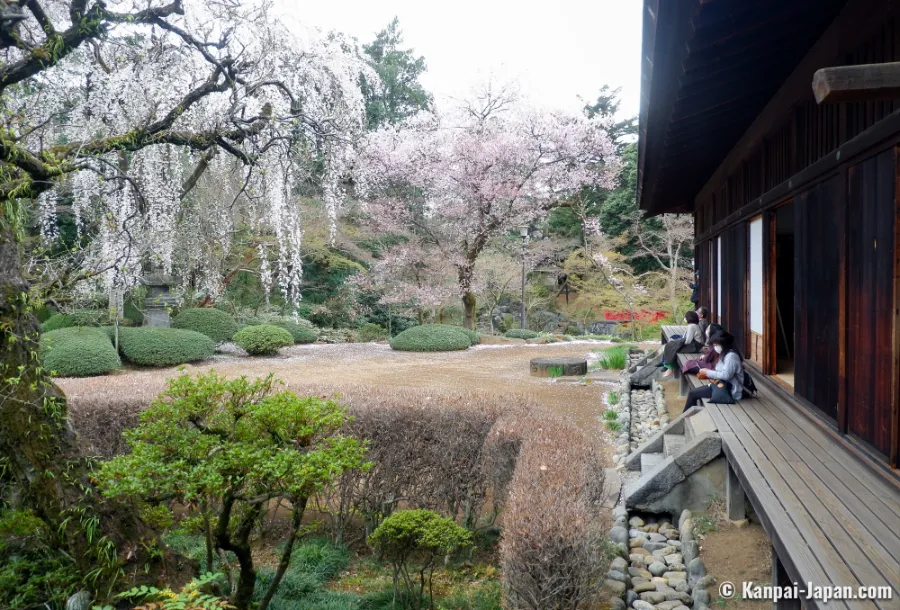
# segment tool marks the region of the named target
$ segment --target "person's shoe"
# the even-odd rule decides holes
[[[663,375],[663,378],[668,378],[672,377],[673,371],[672,369],[668,369]]]

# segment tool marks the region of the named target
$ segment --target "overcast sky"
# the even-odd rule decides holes
[[[339,30],[367,43],[397,15],[406,45],[425,57],[428,69],[421,82],[438,97],[463,95],[477,84],[489,78],[499,81],[517,81],[522,93],[540,105],[578,111],[583,105],[577,97],[592,101],[603,84],[622,88],[622,115],[637,115],[639,106],[641,28],[641,0],[559,0],[536,2],[505,0],[457,0],[440,2],[417,0],[319,0],[312,2],[277,0],[293,21],[327,30]]]

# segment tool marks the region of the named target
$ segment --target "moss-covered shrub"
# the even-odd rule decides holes
[[[395,336],[390,342],[392,349],[400,351],[432,352],[465,350],[471,346],[471,341],[468,335],[459,327],[447,325],[424,325],[411,328]]]
[[[314,343],[318,338],[318,333],[314,328],[309,325],[305,325],[290,321],[273,322],[271,325],[281,328],[289,332],[293,339],[293,343],[298,344],[303,344]]]
[[[70,327],[51,331],[43,334],[41,338],[40,351],[45,368],[51,371],[54,375],[62,377],[80,377],[106,374],[122,366],[118,355],[104,332],[98,328],[78,327]]]
[[[146,326],[137,328],[119,328],[119,350],[123,357],[130,362],[143,366],[166,367],[201,360],[209,357],[214,353],[215,342],[204,334],[189,330]]]
[[[293,344],[294,339],[290,332],[278,326],[270,325],[260,325],[256,326],[249,326],[237,332],[233,340],[251,355],[271,355],[277,353],[278,349]]]
[[[540,337],[539,333],[526,329],[513,329],[507,330],[503,335],[508,338],[525,339],[534,339]]]
[[[238,330],[237,322],[231,315],[221,310],[210,308],[191,308],[183,311],[173,319],[172,324],[173,328],[200,332],[218,343],[231,340]]]
[[[357,331],[357,340],[360,342],[369,342],[382,341],[388,338],[388,331],[379,325],[372,323],[364,323]]]

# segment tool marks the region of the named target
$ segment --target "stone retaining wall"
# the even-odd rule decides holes
[[[709,610],[710,596],[708,588],[712,582],[699,555],[699,545],[694,538],[692,515],[686,509],[680,516],[677,527],[665,519],[630,517],[624,507],[617,507],[613,513],[616,522],[609,532],[610,541],[615,545],[617,556],[612,561],[604,583],[612,610]]]
[[[663,387],[654,381],[649,389],[632,386],[629,374],[624,374],[619,389],[619,401],[617,405],[607,405],[607,408],[615,410],[618,414],[618,420],[621,426],[621,430],[616,438],[616,452],[613,460],[617,468],[624,468],[625,457],[669,423]]]

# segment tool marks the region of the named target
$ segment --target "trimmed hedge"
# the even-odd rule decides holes
[[[245,327],[234,335],[234,342],[236,343],[251,355],[271,355],[276,354],[279,348],[292,345],[294,340],[290,332],[278,326],[270,325],[258,325]]]
[[[41,328],[43,332],[49,332],[63,328],[80,327],[95,327],[100,325],[100,321],[103,315],[103,312],[92,310],[83,310],[74,312],[70,314],[55,314],[50,316],[46,321],[41,324]]]
[[[533,339],[537,338],[541,335],[534,331],[529,330],[519,328],[521,329],[512,329],[508,330],[504,333],[504,337],[510,338],[521,339]]]
[[[298,344],[303,344],[314,343],[318,338],[318,334],[314,328],[296,323],[292,321],[271,322],[271,325],[281,328],[289,332],[293,339],[293,343]]]
[[[178,329],[189,330],[202,333],[217,343],[230,341],[238,330],[238,325],[234,318],[226,312],[211,308],[190,308],[183,311],[172,320],[172,327]]]
[[[44,366],[54,375],[62,377],[82,377],[106,374],[121,367],[121,360],[109,340],[105,332],[97,328],[81,327],[70,327],[51,331],[43,334],[40,343],[40,352]]]
[[[204,334],[189,330],[148,326],[136,328],[119,327],[119,350],[125,359],[137,365],[159,367],[173,366],[205,359],[213,355],[216,343]]]
[[[392,349],[400,351],[429,352],[456,351],[468,349],[471,345],[471,341],[468,335],[459,327],[448,325],[423,325],[410,328],[395,336],[390,342]]]

